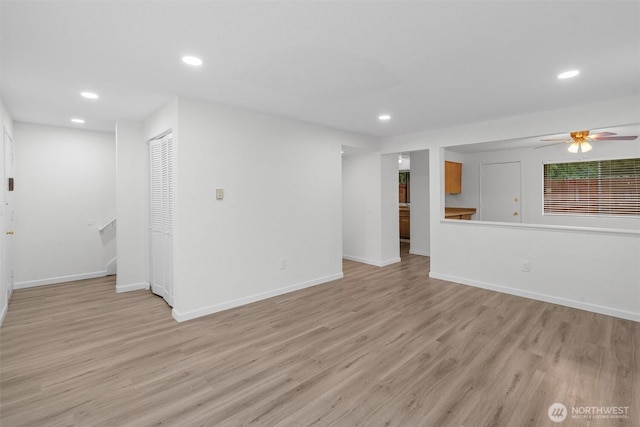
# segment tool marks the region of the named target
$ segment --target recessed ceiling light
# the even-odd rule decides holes
[[[382,114],[378,116],[378,119],[381,121],[387,121],[391,119],[391,116],[388,114]]]
[[[72,118],[71,121],[72,122],[74,123],[81,124],[85,123],[85,120],[80,118]]]
[[[199,58],[194,56],[185,56],[181,59],[185,64],[193,66],[201,66],[203,63],[202,59]]]
[[[81,92],[81,96],[88,99],[98,99],[99,97],[100,96],[95,93],[91,92],[84,91],[86,92]]]
[[[557,76],[558,79],[566,79],[575,77],[580,74],[580,71],[578,70],[571,70],[562,73]]]

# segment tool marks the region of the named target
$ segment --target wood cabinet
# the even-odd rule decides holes
[[[406,239],[410,239],[410,212],[409,207],[405,206],[401,206],[399,212],[399,232],[400,238]]]
[[[445,161],[445,194],[460,194],[462,188],[461,184],[462,170],[462,164],[457,162]]]
[[[476,208],[451,208],[445,207],[445,219],[462,220],[472,220],[472,215],[476,213]]]
[[[407,203],[407,185],[405,184],[399,184],[399,203]]]

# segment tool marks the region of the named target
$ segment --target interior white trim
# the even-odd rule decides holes
[[[548,231],[557,231],[598,234],[615,235],[626,235],[636,237],[640,237],[640,231],[636,230],[626,229],[601,228],[572,226],[539,224],[516,223],[481,221],[474,220],[470,221],[465,221],[445,219],[441,219],[440,222],[446,224],[455,224],[463,226],[481,226],[488,227],[513,228]]]
[[[430,256],[430,253],[427,251],[423,251],[410,249],[409,252],[410,254],[424,256]]]
[[[8,309],[8,302],[5,302],[5,303],[0,311],[0,327],[1,327],[6,316]]]
[[[342,258],[348,260],[367,264],[379,267],[384,267],[401,261],[401,257],[393,258],[382,261],[377,261],[364,258],[347,255],[343,254]]]
[[[114,217],[99,228],[98,230],[100,233],[104,232],[106,228],[115,224],[118,218]]]
[[[522,297],[588,311],[596,313],[608,315],[624,319],[640,322],[640,312],[632,312],[585,302],[565,298],[551,295],[528,291],[490,283],[430,271],[429,276],[430,277],[456,283],[490,290]]]
[[[341,272],[336,274],[326,276],[304,282],[245,297],[218,304],[187,312],[180,312],[174,308],[172,310],[172,315],[175,320],[179,322],[185,321],[215,313],[266,299],[317,285],[329,282],[343,278],[344,274]]]
[[[149,283],[143,282],[139,283],[136,283],[124,285],[116,285],[116,293],[121,293],[139,290],[147,290],[151,289]]]
[[[14,289],[20,289],[41,286],[61,283],[81,280],[94,278],[103,277],[107,275],[107,271],[98,271],[94,272],[63,276],[41,279],[28,281],[16,282],[14,285]]]

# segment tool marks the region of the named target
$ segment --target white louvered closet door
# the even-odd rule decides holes
[[[173,307],[173,189],[173,159],[172,134],[168,134],[162,138],[149,143],[150,157],[150,209],[151,213],[150,224],[151,275],[150,280],[152,292],[163,297],[169,305]]]

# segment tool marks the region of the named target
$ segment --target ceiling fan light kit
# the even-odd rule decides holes
[[[592,147],[588,142],[585,141],[581,142],[574,142],[568,147],[568,151],[575,154],[580,152],[585,153],[592,150]]]
[[[586,131],[581,131],[571,132],[571,138],[574,142],[569,146],[568,151],[572,153],[585,153],[591,150],[592,146],[587,142],[587,139],[593,139],[589,137],[589,130],[584,130]]]

